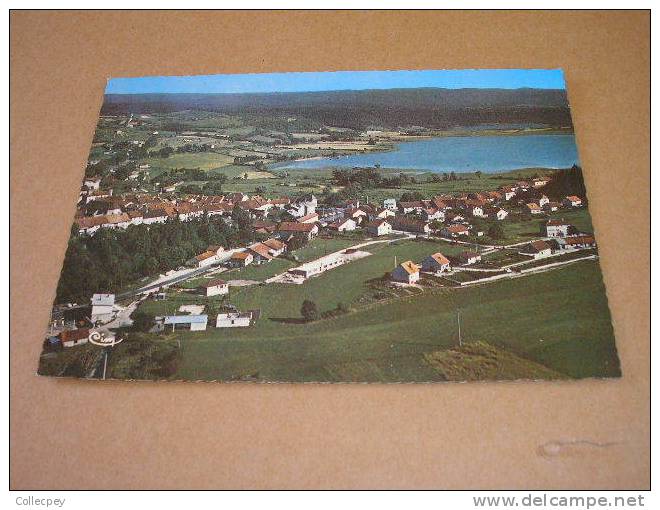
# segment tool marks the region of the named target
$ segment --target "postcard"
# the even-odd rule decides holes
[[[367,382],[378,383],[521,380],[528,381],[620,377],[620,367],[562,70],[432,70],[339,72],[117,78],[109,79],[81,185],[75,216],[38,367],[39,375],[93,379],[288,382]]]

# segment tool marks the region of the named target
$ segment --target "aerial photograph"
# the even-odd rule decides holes
[[[38,365],[38,375],[92,379],[247,382],[413,383],[512,380],[570,380],[622,376],[563,72],[559,70],[483,70],[359,71],[113,78],[108,81],[82,179],[69,238]]]

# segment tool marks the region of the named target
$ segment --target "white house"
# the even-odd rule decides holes
[[[99,294],[101,293],[92,295],[91,303],[92,307],[90,320],[94,323],[99,322],[105,323],[110,321],[114,316],[115,294]]]
[[[190,265],[200,268],[209,266],[216,262],[217,262],[217,253],[213,251],[206,251],[194,257],[190,262]]]
[[[78,329],[61,331],[58,336],[63,347],[69,348],[78,345],[86,344],[88,342],[89,334],[90,329],[84,328]]]
[[[274,238],[271,238],[264,241],[263,243],[270,248],[270,253],[274,258],[280,255],[284,252],[286,248],[286,244],[279,240]]]
[[[508,215],[507,211],[501,208],[497,207],[488,207],[484,212],[488,218],[497,219],[495,220],[501,221],[505,219]]]
[[[230,263],[232,267],[244,267],[252,263],[254,258],[253,254],[247,251],[237,252],[231,256]]]
[[[407,261],[400,264],[390,273],[390,277],[392,281],[405,283],[410,284],[414,283],[418,281],[420,276],[419,266],[411,261]]]
[[[373,221],[366,224],[366,228],[368,233],[375,236],[380,236],[390,234],[392,231],[392,225],[387,221],[383,219],[379,219]]]
[[[432,272],[436,273],[448,270],[450,266],[450,262],[442,253],[438,252],[425,258],[422,262],[421,266],[423,271]]]
[[[308,239],[310,239],[317,235],[319,230],[316,224],[301,223],[295,222],[281,222],[277,227],[277,232],[278,236],[282,237],[286,237],[292,235],[298,234],[302,234],[306,235]]]
[[[310,213],[304,216],[297,219],[298,222],[303,223],[314,223],[318,221],[319,221],[319,216],[315,211],[314,213]]]
[[[480,253],[467,251],[462,253],[458,256],[459,260],[465,265],[470,265],[480,261],[481,257]]]
[[[88,189],[93,190],[98,190],[100,186],[101,178],[102,177],[98,177],[94,176],[96,177],[89,177],[84,179],[83,183]]]
[[[541,214],[543,212],[541,208],[538,204],[534,203],[527,203],[526,206],[527,210],[533,215],[537,214]]]
[[[562,202],[563,206],[574,207],[579,207],[582,205],[582,201],[579,197],[575,196],[566,196]]]
[[[163,320],[163,327],[172,326],[172,331],[177,330],[204,331],[207,327],[208,315],[176,315],[174,316],[165,316]]]
[[[397,209],[397,204],[396,199],[390,198],[383,200],[383,208],[386,209],[394,211],[398,210]]]
[[[549,198],[545,195],[543,195],[539,198],[538,202],[540,207],[544,207],[546,204],[550,202]]]
[[[206,282],[201,285],[202,293],[207,297],[219,295],[224,295],[229,293],[229,286],[227,282],[223,280],[216,279],[208,282]]]
[[[543,241],[534,241],[525,247],[520,253],[522,254],[531,256],[535,259],[545,257],[551,255],[552,251],[551,246],[547,242]]]
[[[357,225],[356,221],[352,218],[343,218],[329,225],[329,229],[335,230],[339,232],[348,231],[352,231],[356,230]]]
[[[288,213],[297,218],[300,218],[315,212],[318,204],[317,198],[312,194],[299,199],[289,204],[286,209]]]
[[[430,208],[424,209],[422,213],[422,217],[428,221],[432,221],[436,220],[443,221],[445,218],[445,214],[443,210],[433,207]]]
[[[546,224],[542,226],[542,233],[547,237],[557,238],[566,237],[569,235],[573,228],[570,224],[567,223],[562,220],[549,220]]]
[[[216,322],[216,328],[246,327],[250,326],[252,322],[252,312],[231,312],[229,313],[221,313],[217,315]]]
[[[463,235],[469,235],[469,229],[467,226],[459,224],[454,224],[449,226],[442,229],[440,234],[445,237],[457,237]]]

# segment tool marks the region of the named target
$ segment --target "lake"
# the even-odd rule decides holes
[[[536,134],[513,136],[470,136],[433,138],[396,143],[396,150],[385,152],[364,153],[330,158],[323,158],[284,162],[271,166],[271,168],[304,169],[316,169],[326,167],[369,167],[378,164],[383,168],[411,169],[438,172],[448,172],[453,171],[457,173],[480,171],[493,173],[531,167],[556,168],[566,168],[579,163],[574,134]]]

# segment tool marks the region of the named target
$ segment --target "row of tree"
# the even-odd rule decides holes
[[[78,234],[76,225],[72,230],[57,291],[57,302],[83,302],[96,292],[116,292],[145,277],[176,268],[203,251],[210,245],[229,247],[243,246],[253,241],[257,237],[246,212],[235,207],[230,225],[221,218],[205,216],[195,220],[184,222],[174,219],[162,224],[134,225],[124,230],[101,229],[92,236]]]

